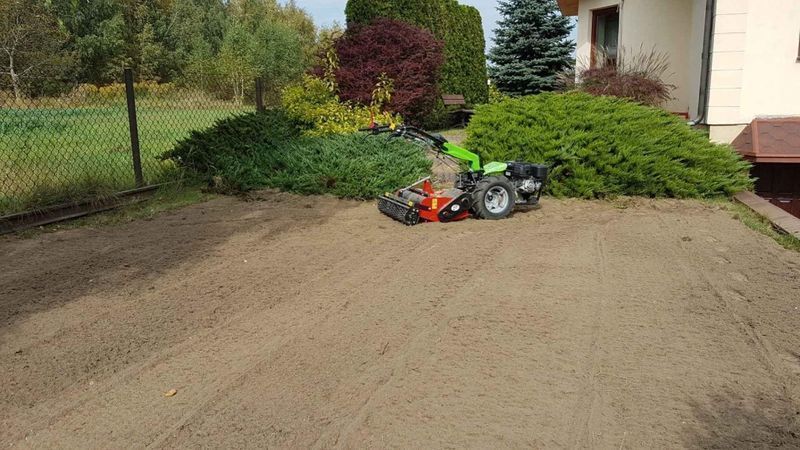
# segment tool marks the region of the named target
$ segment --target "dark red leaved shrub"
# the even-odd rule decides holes
[[[600,51],[596,55],[597,65],[580,70],[576,87],[580,90],[596,95],[612,96],[630,99],[641,104],[651,106],[660,106],[672,99],[671,93],[676,87],[664,81],[669,70],[669,55],[652,50],[648,52],[642,48],[636,53],[632,53],[623,48],[619,52],[617,59],[611,59],[604,52]]]
[[[444,44],[427,31],[399,21],[388,19],[378,19],[365,26],[351,26],[335,45],[340,63],[336,76],[340,98],[369,105],[376,84],[381,74],[385,73],[394,83],[393,99],[387,108],[393,112],[400,113],[408,123],[419,124],[429,115],[435,106],[439,94],[437,86],[441,67],[444,61],[443,50]]]

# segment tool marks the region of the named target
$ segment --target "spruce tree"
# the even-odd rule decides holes
[[[556,0],[500,0],[498,9],[503,17],[496,32],[495,45],[489,55],[489,60],[493,63],[489,68],[490,77],[501,92],[514,96],[529,95],[551,90],[555,88],[557,74],[573,64],[572,54],[575,44],[568,39],[573,26],[570,19],[561,15]]]

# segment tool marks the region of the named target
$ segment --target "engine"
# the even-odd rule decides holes
[[[517,204],[524,205],[533,205],[537,204],[548,176],[549,167],[545,165],[533,164],[521,162],[509,162],[503,175],[513,184],[516,190]],[[470,171],[459,173],[455,185],[456,188],[466,192],[472,192],[484,176],[482,173]]]
[[[514,183],[518,192],[525,194],[535,194],[541,190],[543,183],[537,179],[533,178],[529,178],[531,179],[515,180]]]
[[[549,170],[549,166],[519,162],[509,162],[505,175],[515,185],[517,192],[517,204],[537,204],[540,197],[542,189],[546,181]]]
[[[545,165],[535,164],[520,162],[508,162],[505,176],[511,179],[519,179],[534,178],[542,181],[546,180],[549,171],[549,167]]]

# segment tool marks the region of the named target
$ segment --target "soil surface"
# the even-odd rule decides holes
[[[157,447],[398,448],[709,448],[800,447],[800,257],[744,226],[723,209],[694,202],[632,200],[622,203],[545,200],[543,208],[496,222],[471,220],[448,225],[432,224],[407,228],[379,214],[373,204],[265,192],[243,200],[224,198],[124,225],[0,239],[0,447],[121,448]]]

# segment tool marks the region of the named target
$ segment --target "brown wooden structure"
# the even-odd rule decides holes
[[[456,107],[457,109],[453,110],[452,113],[461,124],[464,128],[474,114],[474,110],[470,109],[466,109],[466,101],[463,95],[457,94],[446,94],[441,96],[445,107]]]
[[[800,218],[800,117],[791,118],[757,118],[747,126],[732,144],[746,159],[754,164],[752,175],[757,178],[756,193],[760,196],[795,216]]]

